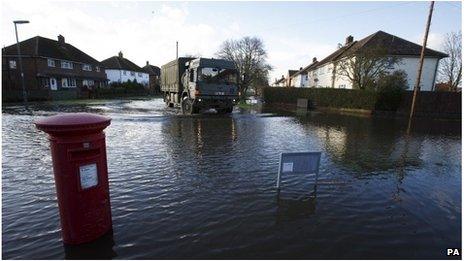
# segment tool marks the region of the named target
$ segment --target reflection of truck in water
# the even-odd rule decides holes
[[[237,81],[238,73],[233,61],[219,59],[193,58],[181,57],[166,64],[161,67],[161,90],[164,96],[164,100],[169,107],[178,106],[180,105],[184,114],[198,113],[202,109],[208,109],[212,108],[216,109],[218,113],[231,113],[234,105],[238,100],[238,88]]]

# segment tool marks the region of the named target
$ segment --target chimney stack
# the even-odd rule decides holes
[[[304,67],[300,67],[299,70],[301,71],[303,68]]]
[[[121,50],[118,54],[119,57],[122,58],[123,58],[123,54]]]
[[[346,40],[345,45],[348,45],[352,43],[354,39],[353,40],[353,36],[349,35],[350,36],[346,37]]]
[[[58,42],[61,44],[65,44],[65,39],[63,35],[62,37],[61,33],[59,36],[58,34]]]
[[[149,65],[149,61],[146,61],[146,65],[148,66]]]
[[[317,62],[317,58],[315,57],[313,57],[312,61],[313,63]]]

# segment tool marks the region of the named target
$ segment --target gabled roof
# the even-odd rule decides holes
[[[160,76],[160,68],[156,66],[148,64],[147,65],[143,67],[143,71],[144,69],[149,75],[153,75]]]
[[[146,73],[145,70],[138,66],[136,64],[125,58],[122,55],[118,56],[114,56],[104,60],[101,62],[103,66],[107,69],[127,70],[130,71],[141,72]]]
[[[294,74],[300,70],[289,70],[288,73],[289,77],[290,76]]]
[[[100,62],[85,53],[72,45],[68,43],[61,43],[55,40],[54,40],[39,36],[37,36],[20,42],[21,54],[22,55],[32,56],[37,57],[46,57],[77,62],[100,65]],[[16,56],[17,54],[16,44],[13,44],[2,49],[2,55],[9,55]]]
[[[284,77],[280,78],[279,80],[275,81],[274,85],[275,84],[278,84],[285,81],[287,79]]]
[[[289,77],[297,76],[296,75],[305,73],[307,72],[318,65],[319,63],[320,62],[316,61],[298,71]]]
[[[385,48],[388,55],[409,56],[420,56],[422,48],[422,46],[382,31],[379,31],[358,41],[353,42],[340,48],[319,62],[319,65],[323,65],[328,62],[332,62],[344,57],[349,56],[370,48],[380,47]],[[448,56],[447,54],[427,48],[425,50],[425,56],[428,57],[444,58]]]
[[[338,59],[343,55],[345,51],[352,47],[356,42],[353,42],[338,49],[334,52],[325,58],[318,62],[317,66],[323,65],[329,62],[330,62],[334,61]]]

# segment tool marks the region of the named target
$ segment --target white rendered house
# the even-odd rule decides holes
[[[149,75],[146,71],[129,60],[123,57],[122,52],[119,52],[118,56],[114,56],[100,62],[104,65],[108,81],[109,84],[117,82],[122,83],[130,81],[135,81],[147,87],[149,83]]]
[[[386,48],[388,57],[389,56],[398,58],[398,63],[392,65],[389,69],[392,72],[398,70],[402,70],[407,74],[408,90],[413,90],[418,71],[418,66],[422,47],[419,45],[382,31],[379,31],[358,41],[354,41],[352,36],[346,37],[346,44],[319,62],[307,71],[309,87],[326,88],[343,88],[352,89],[353,87],[349,79],[337,73],[337,63],[347,57],[354,57],[350,59],[356,59],[356,52],[369,48],[380,46]],[[421,78],[421,90],[426,91],[430,91],[434,90],[435,80],[440,59],[447,57],[446,54],[426,48],[424,63]]]

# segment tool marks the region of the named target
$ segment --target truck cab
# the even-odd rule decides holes
[[[185,63],[185,67],[187,68],[182,77],[183,92],[181,102],[182,111],[186,114],[197,113],[203,109],[215,108],[219,113],[231,113],[235,104],[238,100],[238,73],[234,63],[231,61],[219,59],[214,59],[198,58]]]

